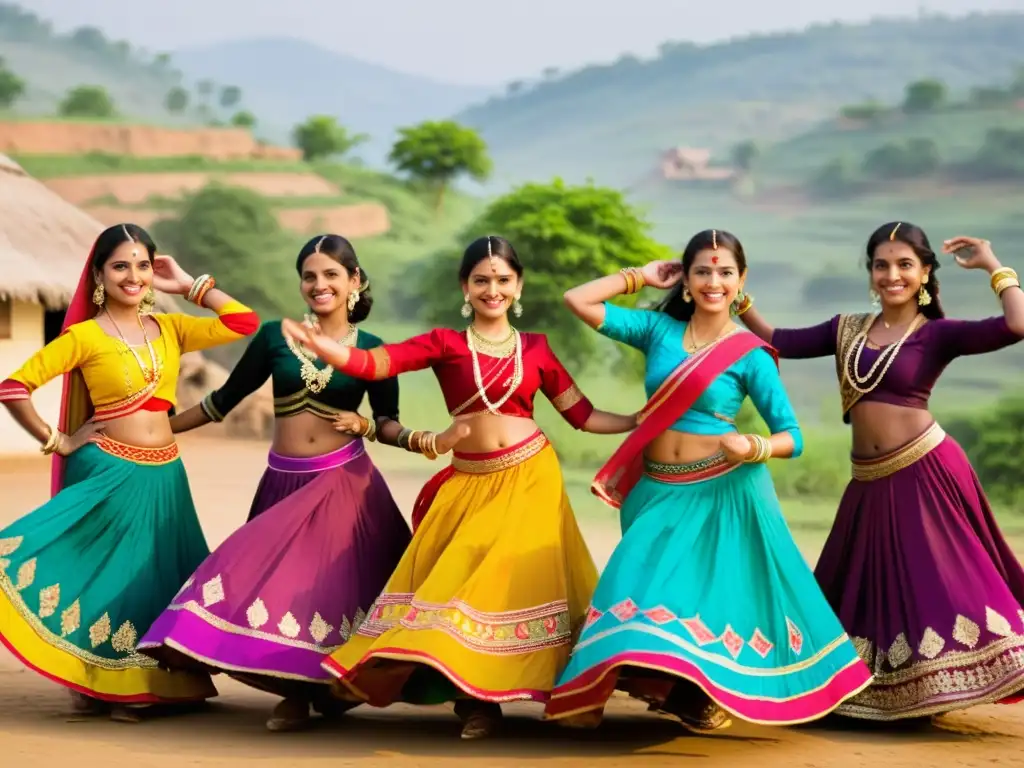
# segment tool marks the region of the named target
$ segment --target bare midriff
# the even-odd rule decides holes
[[[926,410],[878,402],[858,402],[851,411],[852,439],[852,455],[858,458],[871,459],[888,454],[909,443],[930,427],[934,421],[934,417]]]
[[[302,412],[275,418],[273,437],[271,448],[276,454],[296,458],[307,458],[319,456],[336,451],[355,440],[356,436],[336,431],[331,422],[310,412]]]
[[[532,437],[539,429],[535,421],[530,418],[492,414],[486,411],[469,414],[461,414],[455,418],[457,422],[466,424],[470,427],[471,433],[458,444],[456,451],[460,453],[492,453],[512,447]]]
[[[168,412],[162,411],[151,411],[141,410],[131,414],[115,419],[103,421],[103,434],[115,441],[128,445],[144,448],[162,448],[176,442],[171,430]]]
[[[687,464],[704,459],[718,452],[721,448],[720,442],[723,435],[709,435],[679,432],[670,430],[666,430],[652,441],[645,451],[646,458],[657,463],[674,465]]]

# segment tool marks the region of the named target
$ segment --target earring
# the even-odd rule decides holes
[[[922,283],[921,289],[920,287],[918,298],[918,302],[919,306],[928,306],[932,301],[932,296]]]
[[[359,291],[355,290],[348,295],[347,304],[349,312],[352,312],[359,300],[360,296]]]
[[[873,307],[879,307],[881,303],[880,296],[874,289],[869,289],[869,298],[870,302]]]
[[[732,315],[736,315],[739,307],[741,307],[746,297],[744,292],[741,288],[737,293],[736,297],[733,302],[730,306],[730,311]]]
[[[523,312],[523,308],[520,302],[519,297],[516,297],[513,304],[512,309],[514,316],[518,318],[522,316]]]
[[[461,312],[462,317],[467,319],[471,317],[473,313],[472,307],[469,302],[469,298],[468,294],[464,296],[464,304],[462,305]]]
[[[140,303],[137,310],[139,315],[147,315],[152,313],[155,310],[156,296],[154,289],[150,287]]]
[[[96,286],[92,296],[93,303],[97,306],[103,306],[105,302],[105,291],[104,286],[101,284]]]
[[[682,298],[684,302],[689,303],[692,301],[692,297],[688,289],[689,288],[684,287],[682,294]]]

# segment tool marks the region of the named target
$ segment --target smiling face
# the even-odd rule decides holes
[[[922,283],[930,269],[924,266],[920,258],[908,244],[898,241],[890,241],[880,245],[875,249],[870,268],[871,288],[880,295],[883,306],[895,308],[917,300]]]
[[[728,312],[737,295],[742,288],[745,277],[738,266],[735,254],[723,247],[716,249],[704,249],[697,253],[686,277],[686,286],[695,304],[695,310],[710,313]]]
[[[522,281],[516,273],[503,258],[484,258],[474,266],[467,281],[462,284],[463,291],[476,314],[484,318],[493,319],[504,316],[515,300],[521,295]]]
[[[143,244],[132,241],[125,241],[114,249],[100,271],[94,272],[93,276],[97,284],[103,286],[107,301],[130,307],[136,307],[140,304],[152,285],[154,276],[152,260],[147,249]]]
[[[360,281],[358,274],[350,275],[346,268],[330,257],[322,253],[313,253],[304,260],[302,267],[300,289],[304,299],[315,314],[322,317],[340,310],[348,311],[347,305],[349,294],[359,289]]]

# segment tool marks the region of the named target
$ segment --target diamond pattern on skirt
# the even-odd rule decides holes
[[[773,649],[773,645],[763,634],[757,627],[747,643],[760,657],[766,658],[769,652]]]
[[[788,633],[788,639],[791,650],[798,655],[801,653],[803,645],[803,637],[802,633],[793,621],[787,616],[786,621]]]
[[[744,640],[732,629],[731,625],[727,625],[721,637],[723,644],[732,657],[736,660],[744,645]]]
[[[633,618],[639,610],[637,606],[631,599],[627,598],[614,606],[609,610],[613,615],[621,621],[627,621]]]
[[[588,611],[585,621],[584,626],[589,626],[599,620],[604,614],[600,611],[591,606]]]
[[[203,584],[202,591],[204,607],[209,607],[223,601],[225,597],[221,575],[219,574]]]
[[[958,615],[954,624],[953,637],[956,641],[969,648],[974,648],[980,637],[980,627],[975,623],[962,615]]]
[[[644,612],[644,615],[650,620],[660,625],[676,620],[676,615],[663,606],[659,606]]]
[[[679,620],[690,633],[699,646],[703,646],[715,641],[719,638],[713,633],[710,630],[698,615],[691,618]]]

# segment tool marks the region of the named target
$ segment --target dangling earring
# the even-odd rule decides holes
[[[464,296],[464,304],[462,305],[461,312],[462,317],[467,319],[471,317],[473,313],[472,307],[469,302],[469,298],[468,294]]]
[[[150,287],[140,303],[137,310],[139,315],[146,315],[150,314],[154,311],[156,300],[156,295],[154,289]]]
[[[730,306],[730,313],[735,316],[739,307],[741,307],[746,297],[744,292],[741,288],[737,293],[737,295],[733,302]]]
[[[92,300],[95,305],[101,307],[105,304],[105,290],[103,284],[98,284],[95,289],[92,296]]]
[[[349,294],[347,301],[348,310],[351,314],[359,300],[360,296],[359,291],[355,290]]]
[[[682,294],[682,298],[684,302],[689,303],[692,301],[692,297],[687,287],[684,287]]]
[[[918,302],[919,306],[928,306],[932,301],[932,296],[926,288],[925,286],[929,280],[929,275],[925,273],[922,279],[922,284],[920,290],[919,289]]]
[[[869,299],[873,307],[879,307],[881,303],[880,294],[873,289],[869,289]]]
[[[516,297],[513,304],[512,309],[514,316],[518,318],[522,316],[523,312],[523,308],[520,302],[519,297]]]

